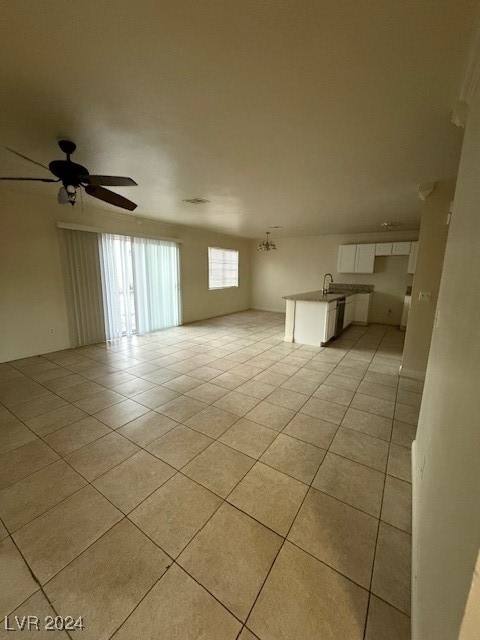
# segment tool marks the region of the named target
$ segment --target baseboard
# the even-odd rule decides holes
[[[403,365],[400,365],[399,372],[400,377],[403,377],[421,381],[425,381],[425,372],[412,370],[404,368]]]
[[[418,588],[416,577],[418,574],[418,570],[417,535],[417,503],[418,489],[416,479],[417,459],[417,452],[416,441],[413,441],[411,450],[412,462],[412,551],[411,578],[411,640],[419,640],[418,631]]]

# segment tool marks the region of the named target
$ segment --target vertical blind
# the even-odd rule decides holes
[[[177,243],[134,237],[132,251],[137,333],[145,333],[178,325],[180,321],[179,275],[179,252]]]
[[[97,238],[95,234],[81,231],[65,230],[62,233],[62,258],[64,266],[64,274],[70,335],[72,344],[76,346],[81,346],[105,341],[105,328],[102,295],[101,272]]]
[[[212,247],[208,247],[208,254],[209,278],[209,289],[216,289],[234,287],[238,287],[238,267],[239,251]]]

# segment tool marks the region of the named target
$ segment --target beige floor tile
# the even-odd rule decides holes
[[[0,455],[4,454],[37,439],[37,436],[29,429],[20,422],[15,420],[15,421],[9,424],[0,426]]]
[[[121,402],[125,400],[125,397],[109,389],[102,389],[104,390],[74,402],[75,405],[87,413],[91,415],[95,414],[105,409]]]
[[[176,558],[222,503],[219,497],[181,474],[177,474],[165,483],[133,511],[129,514],[129,518],[157,544],[168,553],[171,557]]]
[[[338,428],[337,426],[330,422],[309,416],[301,413],[297,413],[284,429],[284,433],[324,449],[328,449]]]
[[[2,540],[8,536],[9,535],[7,530],[3,524],[3,523],[0,522],[0,540]]]
[[[398,381],[399,379],[398,375],[394,375],[369,371],[366,372],[364,379],[365,381],[392,387],[396,389],[398,385]]]
[[[238,420],[239,416],[222,410],[214,406],[209,406],[204,409],[185,421],[186,425],[212,438],[216,439]]]
[[[259,458],[262,454],[277,436],[278,432],[241,417],[240,419],[221,436],[220,435],[219,441],[253,458]]]
[[[391,444],[388,458],[387,473],[400,479],[411,483],[412,479],[411,474],[411,450],[408,448],[400,446],[395,444]]]
[[[284,434],[282,432],[275,440],[265,452],[260,460],[266,464],[296,479],[308,484],[312,481],[319,466],[323,459],[325,454],[325,450]]]
[[[238,364],[229,371],[233,374],[245,377],[250,379],[262,372],[263,368],[252,365],[248,363]]]
[[[131,380],[118,385],[113,387],[114,391],[126,397],[133,398],[140,393],[141,393],[155,387],[155,384],[142,378],[135,378]]]
[[[168,432],[178,425],[178,423],[163,415],[153,411],[149,412],[133,420],[124,426],[119,428],[117,432],[142,447],[147,445]]]
[[[111,429],[93,417],[88,417],[84,419],[57,430],[50,434],[44,437],[45,441],[56,451],[63,457],[111,432]]]
[[[411,484],[387,475],[385,486],[382,509],[381,519],[391,525],[410,533],[412,528],[412,488]]]
[[[418,422],[419,412],[419,408],[397,402],[395,406],[395,420],[406,423],[416,426]]]
[[[206,365],[194,370],[192,370],[191,375],[199,380],[208,381],[212,380],[218,376],[222,374],[222,371],[211,366]]]
[[[41,398],[30,400],[14,406],[11,409],[12,413],[21,420],[25,421],[34,418],[65,405],[66,401],[54,394],[49,393],[49,395]]]
[[[291,379],[298,380],[304,380],[311,383],[316,383],[318,387],[329,376],[328,372],[319,371],[305,367],[301,367],[292,377]]]
[[[171,477],[175,473],[174,469],[146,451],[140,451],[94,481],[94,485],[105,497],[122,511],[127,514],[142,501]]]
[[[183,425],[179,425],[164,435],[147,445],[147,449],[156,456],[166,462],[173,467],[177,469],[181,468],[212,443],[212,439],[197,431],[191,429]]]
[[[257,463],[234,489],[228,498],[229,502],[271,529],[283,536],[287,534],[308,489],[306,485],[276,470],[261,463]]]
[[[310,396],[280,387],[276,389],[268,396],[267,401],[269,402],[294,411],[298,411],[305,403]]]
[[[259,380],[252,379],[237,387],[237,392],[257,398],[259,400],[263,400],[271,393],[276,389],[276,386],[266,383],[262,382]]]
[[[366,395],[382,399],[391,401],[395,401],[396,397],[396,391],[395,387],[392,387],[365,380],[363,380],[360,384],[358,388],[358,392]]]
[[[317,490],[310,489],[288,536],[289,540],[365,588],[369,588],[374,555],[378,523],[376,519]]]
[[[314,392],[313,396],[322,400],[348,406],[353,398],[354,392],[350,390],[328,385],[324,383]]]
[[[50,464],[59,458],[59,457],[50,447],[40,440],[37,439],[0,456],[0,490],[35,472]]]
[[[200,454],[185,467],[182,471],[186,475],[215,493],[225,498],[254,464],[255,460],[218,442],[215,442]]]
[[[141,404],[129,399],[115,404],[95,414],[95,418],[112,428],[117,429],[122,426],[148,412],[148,408]]]
[[[319,386],[318,382],[314,382],[303,379],[289,378],[286,382],[281,385],[281,388],[296,392],[301,393],[308,396],[312,394],[316,391]]]
[[[335,375],[340,375],[346,377],[351,378],[358,381],[362,380],[365,374],[363,370],[359,370],[350,366],[342,365],[344,364],[339,364],[334,371]]]
[[[20,605],[39,588],[37,583],[32,576],[27,565],[12,540],[9,537],[0,542],[0,565],[2,569],[0,572],[0,614],[2,617],[10,613]]]
[[[234,374],[226,370],[225,372],[213,379],[214,383],[218,385],[226,388],[231,390],[235,389],[246,382],[248,378]]]
[[[207,640],[235,640],[241,628],[241,624],[213,597],[183,571],[180,567],[173,565],[157,583],[111,640],[131,640],[136,637],[145,640],[158,640],[160,628],[162,640],[198,640],[203,637]]]
[[[130,522],[124,519],[105,534],[49,582],[45,586],[45,592],[52,602],[59,615],[83,615],[85,619],[85,629],[81,632],[82,638],[94,640],[107,640],[111,635],[125,620],[131,612],[166,570],[170,563],[170,559]]]
[[[351,407],[360,410],[388,418],[393,418],[394,409],[395,405],[394,401],[383,399],[357,392],[352,400]]]
[[[231,391],[225,395],[214,403],[214,406],[223,410],[234,414],[241,417],[246,415],[253,407],[258,404],[259,400],[251,396],[240,393],[237,391]]]
[[[411,640],[411,631],[410,618],[406,615],[400,612],[378,598],[372,595],[370,600],[366,633],[365,640]]]
[[[250,631],[245,627],[242,630],[242,631],[238,637],[238,640],[258,640],[257,636],[256,636]]]
[[[37,417],[27,420],[26,423],[30,429],[40,436],[43,436],[88,416],[87,414],[77,407],[68,404],[59,408]]]
[[[211,404],[222,397],[228,393],[228,390],[218,385],[208,382],[199,385],[184,394],[190,397],[201,401],[207,404]]]
[[[86,381],[79,384],[57,392],[59,396],[60,396],[70,403],[75,403],[80,400],[101,392],[106,389],[92,381]]]
[[[77,374],[71,374],[43,382],[43,383],[47,388],[56,393],[57,391],[69,388],[86,381],[83,377]]]
[[[320,419],[330,422],[337,425],[341,423],[346,411],[346,407],[336,403],[330,402],[317,398],[312,398],[301,408],[300,412],[311,416]]]
[[[251,382],[257,382],[275,387],[280,386],[285,383],[286,383],[290,376],[273,369],[279,365],[275,364],[271,368],[264,371],[253,378]],[[297,369],[294,367],[295,371]]]
[[[173,390],[179,393],[183,394],[201,385],[201,381],[197,378],[187,375],[179,375],[179,376],[168,381],[163,383],[163,387],[164,386]]]
[[[206,407],[207,405],[204,403],[186,396],[180,396],[172,400],[158,407],[157,406],[157,411],[168,417],[177,421],[182,422],[188,419]]]
[[[331,640],[362,640],[367,607],[367,592],[326,565],[286,541],[278,557],[247,622],[249,628],[263,640],[319,640],[325,638]]]
[[[53,616],[54,619],[56,615],[43,593],[39,590],[34,593],[9,615],[9,620],[8,627],[17,627],[27,620],[23,617],[34,616],[38,617],[38,630],[33,624],[30,631],[26,625],[19,635],[22,640],[68,640],[68,635],[63,631],[54,631],[45,629],[45,620],[47,616]],[[5,630],[5,624],[2,624],[2,628],[0,628],[0,640],[11,640],[13,632]],[[14,616],[18,616],[18,626],[16,620]]]
[[[155,387],[155,388],[145,391],[135,396],[135,401],[151,409],[155,409],[180,396],[178,393],[165,387]]]
[[[179,557],[177,561],[190,575],[203,585],[231,611],[242,620],[246,619],[250,610],[280,547],[282,539],[274,533],[228,504],[224,503],[196,536]]]
[[[379,531],[372,583],[372,592],[404,613],[409,614],[410,610],[411,555],[411,538],[409,534],[387,524],[381,522]]]
[[[129,373],[121,371],[114,371],[116,372],[100,376],[95,379],[96,383],[106,387],[112,389],[116,390],[115,387],[122,385],[136,379],[136,378]],[[118,393],[122,393],[119,389]]]
[[[313,487],[338,499],[377,518],[379,518],[382,501],[382,495],[384,484],[384,474],[380,472],[353,461],[328,452],[312,484]]]
[[[121,519],[122,514],[91,486],[86,486],[32,521],[13,534],[14,539],[41,584],[46,582],[110,528]]]
[[[378,470],[384,472],[386,468],[389,444],[382,440],[353,430],[340,427],[337,432],[330,447],[330,451],[337,454]]]
[[[353,430],[382,439],[389,442],[392,430],[392,419],[388,418],[369,412],[350,407],[347,411],[342,422],[342,427],[346,427]]]
[[[359,385],[361,381],[342,375],[340,375],[335,371],[325,379],[324,384],[335,387],[351,391],[355,391]]]
[[[421,381],[400,377],[399,380],[399,389],[403,389],[409,391],[417,393],[423,393],[424,383]]]
[[[85,486],[86,481],[62,460],[58,461],[0,491],[0,515],[10,531],[15,531],[71,494]]]
[[[255,407],[247,413],[246,418],[276,431],[281,431],[295,415],[295,412],[291,410],[266,401],[262,401]]]
[[[132,455],[139,449],[136,445],[119,434],[112,432],[85,446],[77,450],[66,456],[65,460],[79,472],[84,477],[90,482]]]
[[[422,394],[410,391],[399,387],[397,395],[397,402],[414,407],[419,409],[421,404]]]
[[[394,420],[393,424],[393,428],[391,441],[396,444],[406,447],[411,448],[412,443],[415,439],[416,435],[417,427],[413,425],[408,424]]]

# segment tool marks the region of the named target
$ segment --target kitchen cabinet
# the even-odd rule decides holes
[[[374,271],[375,248],[375,244],[360,244],[356,246],[355,269],[355,273],[373,273]]]
[[[407,273],[414,274],[416,270],[417,259],[418,255],[418,241],[413,241],[415,242],[411,242],[411,245],[407,269]]]
[[[314,346],[322,346],[329,340],[335,336],[337,311],[337,304],[336,300],[327,303],[322,301],[317,302],[311,301],[297,300],[294,304],[294,330],[293,341],[297,343],[306,344]]]
[[[411,242],[396,242],[392,243],[392,255],[409,255],[411,250]]]
[[[356,249],[357,245],[352,244],[350,245],[339,245],[337,263],[337,272],[342,273],[355,273],[355,267]]]
[[[336,306],[336,302],[335,305],[330,306],[327,312],[326,333],[323,342],[325,343],[331,339],[335,336],[336,323],[337,311]]]
[[[384,256],[391,255],[392,253],[392,244],[394,243],[389,242],[391,243],[376,243],[375,248],[375,255],[378,256]]]
[[[339,245],[337,264],[337,273],[373,273],[374,269],[375,249],[375,243],[370,244],[346,245]]]
[[[369,318],[369,314],[371,298],[372,294],[368,293],[362,294],[357,293],[356,297],[354,315],[354,321],[356,324],[360,324],[364,325],[368,324]]]

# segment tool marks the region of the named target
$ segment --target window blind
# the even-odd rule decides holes
[[[217,289],[233,287],[238,287],[238,274],[239,252],[235,250],[224,249],[215,247],[208,247],[209,278],[209,289]]]

